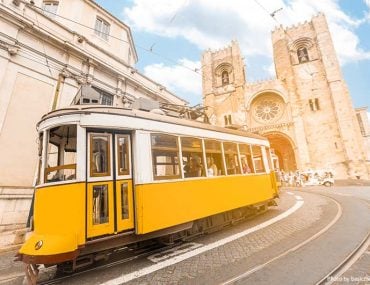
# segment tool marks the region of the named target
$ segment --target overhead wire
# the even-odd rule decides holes
[[[279,26],[282,26],[282,23],[278,21],[275,17],[276,13],[282,10],[284,8],[280,8],[272,12],[271,12],[261,4],[258,0],[254,0],[254,2],[264,10]],[[307,68],[310,69],[310,67],[304,64],[303,69],[307,74],[311,76],[311,80],[313,80],[313,74],[314,74],[311,70],[307,70]],[[294,41],[293,39],[286,30],[287,29],[283,29],[284,33],[292,42]]]
[[[50,67],[49,64],[48,58],[46,53],[45,44],[43,39],[41,39],[41,43],[43,48],[44,56],[46,63],[47,66],[51,77],[53,77],[53,75]],[[39,21],[38,20],[37,14],[35,11],[35,17],[38,28],[40,29]]]
[[[188,70],[196,73],[200,76],[199,70],[196,68],[192,68],[184,64],[179,63],[179,61],[172,59],[154,51],[153,48],[155,44],[153,44],[150,48],[144,47],[140,45],[135,44],[135,46],[162,59],[175,65],[177,65]],[[68,18],[46,10],[40,7],[25,2],[25,4],[29,6],[39,10],[45,13],[47,13],[64,20],[69,21],[85,28],[95,31],[95,28],[91,27],[92,26],[85,25],[72,19]],[[104,34],[103,35],[108,37],[125,43],[130,45],[131,43],[127,40],[123,39],[101,31],[100,34]]]

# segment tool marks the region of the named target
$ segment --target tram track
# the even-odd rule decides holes
[[[334,283],[341,276],[365,253],[367,249],[370,245],[370,230],[367,235],[349,255],[335,268],[314,285],[329,285]],[[370,207],[370,203],[369,201],[362,198],[356,198],[363,201]]]
[[[55,284],[66,281],[72,278],[91,272],[110,268],[119,265],[127,263],[137,259],[147,257],[154,254],[164,251],[180,245],[184,242],[178,242],[167,246],[154,246],[138,254],[114,261],[105,264],[99,265],[94,265],[90,268],[82,269],[78,271],[53,278],[52,279],[39,282],[36,283],[39,285],[48,285]]]
[[[349,269],[362,255],[367,249],[370,245],[370,231],[368,234],[358,246],[349,254],[345,260],[324,277],[318,282],[317,281],[316,285],[325,285],[323,284],[329,285],[333,283]]]
[[[339,220],[342,215],[342,207],[339,202],[334,199],[334,198],[323,195],[326,197],[331,199],[336,205],[338,210],[336,216],[322,229],[318,232],[302,242],[289,249],[285,251],[281,254],[272,258],[265,262],[256,266],[244,273],[234,277],[224,282],[220,283],[220,285],[225,285],[232,284],[238,281],[240,281],[251,275],[256,272],[263,269],[264,268],[275,261],[284,257],[301,248],[316,239],[323,235],[326,232]]]
[[[220,285],[233,284],[238,284],[251,275],[263,269],[270,264],[283,258],[294,252],[299,249],[302,248],[323,235],[327,232],[338,222],[341,217],[343,213],[343,208],[339,201],[335,198],[324,193],[314,193],[309,191],[299,190],[302,192],[319,195],[329,199],[333,201],[336,205],[338,210],[336,216],[322,229],[318,232],[302,242],[295,246],[287,250],[283,253],[270,259],[267,261],[247,271],[224,282],[220,283]],[[353,250],[345,259],[327,274],[318,281],[312,284],[319,285],[328,285],[332,284],[350,268],[362,255],[367,249],[370,245],[370,230],[366,236]],[[369,201],[358,197],[353,197],[364,202],[370,206]]]

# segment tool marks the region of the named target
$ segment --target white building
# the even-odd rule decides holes
[[[168,92],[164,87],[137,72],[134,65],[138,60],[130,28],[92,0],[61,0],[57,1],[27,0],[0,0],[0,232],[24,226],[28,213],[33,191],[34,178],[36,173],[38,144],[35,126],[43,114],[54,109],[70,105],[80,86],[86,84],[93,86],[100,93],[102,105],[124,106],[125,101],[140,97],[150,98],[159,101],[184,105],[185,101]]]

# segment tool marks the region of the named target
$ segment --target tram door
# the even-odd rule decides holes
[[[88,132],[87,187],[87,238],[113,234],[134,228],[132,180],[131,159],[131,138],[130,134],[107,132]]]

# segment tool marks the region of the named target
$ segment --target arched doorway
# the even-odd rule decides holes
[[[281,133],[276,132],[264,134],[265,137],[267,137],[270,143],[271,149],[273,149],[278,159],[280,169],[286,171],[284,172],[290,171],[294,171],[298,168],[297,167],[293,146],[289,138],[285,135]]]

